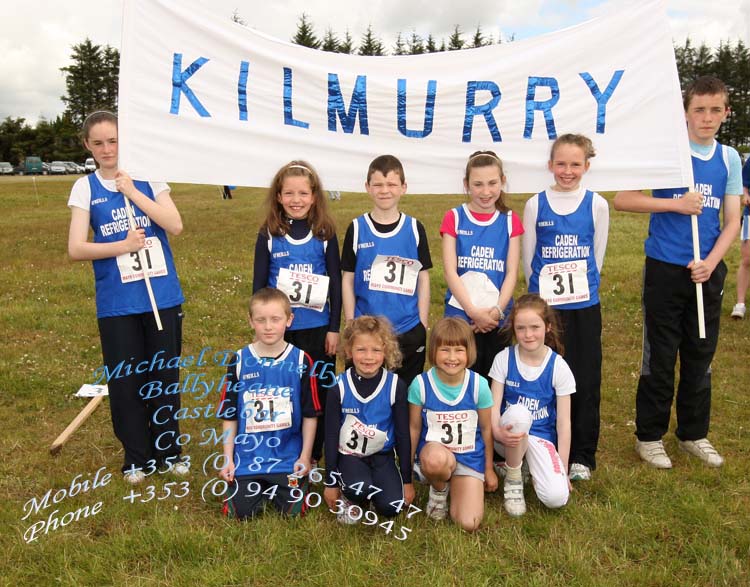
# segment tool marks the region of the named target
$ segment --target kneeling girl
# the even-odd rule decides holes
[[[409,388],[409,406],[411,436],[422,474],[430,484],[429,498],[425,513],[433,519],[444,519],[448,512],[448,496],[450,492],[450,517],[465,530],[474,532],[479,526],[484,514],[484,491],[494,491],[497,487],[497,478],[493,468],[493,459],[491,423],[492,396],[486,379],[469,369],[476,359],[476,348],[473,332],[467,322],[459,318],[449,317],[441,320],[435,325],[430,336],[429,357],[433,368],[415,378]]]
[[[550,306],[536,294],[527,294],[518,299],[509,317],[508,323],[514,334],[517,344],[498,353],[490,371],[494,404],[492,415],[492,426],[496,450],[506,458],[506,473],[504,485],[504,508],[510,516],[521,516],[526,512],[521,471],[522,461],[526,459],[537,496],[544,505],[551,508],[558,508],[567,504],[570,487],[567,472],[571,435],[570,412],[570,395],[575,392],[575,379],[566,362],[556,351],[562,352],[557,318]]]

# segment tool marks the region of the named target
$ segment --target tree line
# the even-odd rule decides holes
[[[72,47],[71,64],[60,69],[65,74],[66,92],[61,98],[67,107],[55,120],[40,119],[34,127],[21,117],[8,117],[0,123],[0,160],[18,164],[28,155],[38,155],[45,161],[56,160],[83,161],[87,155],[81,144],[78,131],[84,119],[91,112],[102,109],[117,112],[119,52],[109,45],[95,45],[88,39]],[[679,78],[683,87],[700,75],[713,74],[722,79],[729,88],[732,113],[718,135],[719,141],[750,153],[750,50],[743,40],[722,42],[714,49],[703,43],[696,47],[688,37],[684,44],[674,47]],[[297,44],[325,51],[363,55],[387,55],[388,50],[370,24],[356,45],[348,29],[340,36],[329,27],[321,38],[317,35],[309,18],[304,13],[299,19],[296,32],[291,41]],[[459,50],[484,46],[505,41],[485,35],[480,25],[467,38],[457,24],[448,40],[438,40],[430,33],[425,38],[413,31],[407,34],[398,33],[391,55],[413,55],[433,52]],[[231,19],[241,24],[245,24],[236,12]]]
[[[72,47],[71,64],[61,69],[65,76],[66,93],[60,98],[66,105],[65,111],[53,120],[40,119],[33,128],[23,117],[8,117],[0,123],[0,161],[8,161],[14,164],[21,163],[26,156],[35,155],[46,161],[56,160],[81,162],[88,156],[81,143],[80,128],[86,116],[93,111],[105,109],[116,113],[119,71],[119,50],[108,45],[96,45],[88,38]]]

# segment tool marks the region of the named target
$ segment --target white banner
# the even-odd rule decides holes
[[[598,152],[585,181],[588,188],[604,190],[689,186],[692,182],[691,162],[669,24],[663,0],[636,2],[622,11],[536,38],[475,49],[411,56],[368,57],[334,54],[286,43],[237,24],[198,0],[127,0],[124,4],[119,103],[120,165],[135,177],[154,181],[267,186],[278,168],[292,159],[304,159],[316,167],[327,189],[363,191],[367,167],[372,158],[389,152],[403,160],[410,193],[460,193],[466,159],[475,150],[492,149],[505,161],[510,192],[536,192],[553,181],[546,167],[551,139],[566,132],[579,132],[591,137]]]

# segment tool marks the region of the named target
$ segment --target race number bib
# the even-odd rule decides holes
[[[118,267],[122,283],[129,283],[144,279],[144,269],[143,264],[145,264],[149,278],[163,276],[168,274],[166,263],[161,242],[157,237],[149,237],[145,239],[145,246],[141,251],[122,254],[116,257]]]
[[[339,438],[339,452],[343,454],[352,455],[360,457],[369,456],[380,452],[383,448],[387,440],[387,433],[374,427],[370,427],[361,422],[357,417],[351,414],[347,414],[341,427]]]
[[[590,294],[587,271],[587,260],[576,260],[544,265],[540,271],[539,280],[540,295],[548,304],[553,305],[586,301],[590,299]]]
[[[291,428],[292,423],[292,404],[290,398],[279,395],[258,395],[257,393],[245,392],[243,397],[246,420],[245,433],[253,433]]]
[[[319,311],[323,311],[328,296],[329,276],[293,271],[286,268],[280,268],[277,283],[277,288],[284,292],[288,297],[292,307],[303,307]]]
[[[470,452],[475,450],[475,441],[478,419],[477,411],[471,410],[441,412],[427,410],[426,415],[428,428],[425,440],[427,442],[439,442],[454,453]]]
[[[375,291],[380,291],[405,295],[414,295],[417,284],[418,275],[423,265],[417,260],[397,256],[377,255],[372,265],[370,274],[369,289]]]

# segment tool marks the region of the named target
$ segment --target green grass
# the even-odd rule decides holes
[[[122,499],[128,491],[118,475],[122,452],[112,432],[107,406],[103,405],[72,438],[58,458],[49,457],[48,446],[86,403],[70,396],[101,363],[90,264],[67,261],[68,196],[72,178],[40,178],[21,178],[0,178],[2,253],[0,383],[0,520],[2,524],[0,585],[366,585],[653,586],[740,586],[750,584],[750,402],[749,323],[724,320],[713,372],[714,386],[711,437],[728,461],[721,471],[709,470],[679,452],[672,433],[665,439],[676,468],[660,472],[641,465],[633,451],[634,398],[640,358],[640,281],[647,216],[612,213],[609,248],[602,277],[604,363],[599,467],[590,483],[577,485],[569,505],[561,511],[546,511],[527,487],[528,515],[514,521],[502,512],[500,494],[487,495],[485,521],[478,533],[469,536],[448,523],[434,523],[421,514],[395,523],[412,528],[407,541],[397,541],[378,527],[340,527],[322,505],[302,519],[283,520],[272,514],[246,524],[223,520],[217,500],[201,500],[201,488],[210,478],[199,469],[214,448],[199,445],[202,430],[215,422],[188,420],[181,428],[194,437],[187,448],[195,463],[189,496],[132,504]],[[240,188],[232,201],[222,201],[215,186],[175,185],[173,195],[183,216],[185,232],[172,241],[185,298],[184,354],[196,354],[205,346],[233,350],[251,339],[245,315],[251,289],[252,257],[264,190]],[[433,256],[431,322],[441,317],[445,282],[441,269],[438,227],[445,211],[463,200],[460,196],[405,196],[402,209],[426,224]],[[76,475],[90,476],[103,465],[114,476],[108,485],[65,500],[23,520],[25,502],[67,486]],[[29,545],[22,538],[28,527],[56,509],[62,514],[102,501],[101,513],[42,535]],[[350,219],[369,208],[366,195],[346,193],[332,205],[341,238]],[[734,278],[739,256],[737,245],[728,255],[725,316],[734,301]],[[160,489],[172,477],[156,474],[147,481]],[[509,203],[520,214],[526,196],[511,195]],[[208,378],[220,378],[223,369],[213,364],[204,370]],[[418,505],[425,503],[425,489],[418,487]],[[195,366],[182,374],[201,372]]]

